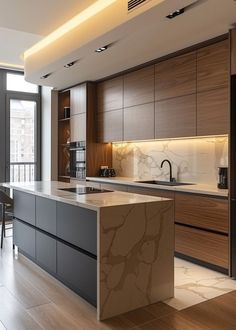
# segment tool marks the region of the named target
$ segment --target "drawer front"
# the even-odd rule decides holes
[[[57,242],[57,274],[66,284],[70,286],[81,295],[93,304],[96,305],[97,295],[97,261],[94,259],[62,243]]]
[[[34,259],[35,259],[35,229],[34,229],[27,225],[15,219],[14,218],[13,225],[13,241],[15,245],[19,247],[20,251],[21,250]]]
[[[96,255],[97,253],[97,213],[94,211],[58,202],[57,205],[57,236],[70,243],[79,247]]]
[[[224,235],[207,232],[202,230],[175,224],[175,251],[208,263],[228,269],[229,263],[229,255],[228,248],[229,250],[228,236]]]
[[[192,195],[188,194],[176,193],[175,196],[175,221],[179,223],[186,224],[197,227],[224,233],[228,233],[229,229],[228,208],[228,200],[224,199],[219,199],[211,197]]]
[[[14,216],[19,219],[29,223],[33,225],[35,225],[35,196],[31,194],[26,193],[14,190]]]
[[[101,189],[105,189],[110,190],[120,191],[127,192],[128,190],[127,186],[123,185],[114,184],[102,183],[101,185]]]
[[[52,234],[56,235],[56,201],[51,200],[46,198],[38,197],[36,197],[36,227],[37,227],[46,231]]]
[[[174,199],[174,193],[175,192],[166,190],[154,189],[142,188],[129,186],[128,188],[128,192],[133,193],[141,194],[146,195],[154,196],[158,197],[162,197],[167,198]]]
[[[36,259],[39,264],[46,269],[51,272],[56,273],[56,240],[51,237],[40,232],[36,230]]]

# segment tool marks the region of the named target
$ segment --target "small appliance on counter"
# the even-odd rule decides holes
[[[101,166],[99,175],[102,177],[115,177],[116,175],[116,173],[114,169],[112,168],[108,168],[108,166]]]
[[[226,167],[219,167],[218,170],[218,185],[217,185],[219,189],[227,189],[228,187],[228,168]]]

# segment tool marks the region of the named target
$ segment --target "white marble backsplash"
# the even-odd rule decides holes
[[[221,136],[219,137],[211,137],[176,140],[149,141],[145,142],[133,142],[113,144],[113,165],[118,176],[129,177],[133,177],[141,179],[148,179],[152,178],[156,179],[165,180],[169,180],[169,166],[165,163],[162,169],[160,167],[162,160],[167,159],[171,161],[173,170],[173,175],[179,182],[189,182],[215,185],[217,182],[218,166],[228,166],[228,136]]]

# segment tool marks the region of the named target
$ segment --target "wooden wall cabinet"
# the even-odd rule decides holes
[[[180,96],[192,94],[196,93],[196,52],[192,52],[187,54],[175,57],[161,62],[155,65],[155,100],[159,100],[172,98]]]
[[[71,134],[71,142],[82,141],[86,141],[86,122],[87,114],[85,113],[81,113],[79,114],[78,114],[71,116],[70,124]]]
[[[197,93],[197,135],[200,136],[211,135],[224,134],[228,133],[229,103],[229,94],[228,87],[219,88],[203,92]]]
[[[154,102],[154,66],[150,66],[124,75],[124,108],[129,107],[135,106],[147,103]]]
[[[120,109],[119,110],[107,111],[98,113],[97,117],[98,129],[98,141],[103,142],[109,142],[122,141],[123,139],[123,111],[124,110]]]
[[[229,39],[222,41],[197,50],[197,92],[199,92],[227,86],[229,82],[229,55],[230,57],[229,48]]]
[[[196,136],[196,94],[189,95],[160,101],[155,103],[155,138],[168,138],[181,137]]]
[[[97,86],[97,106],[98,112],[102,112],[120,109],[123,107],[123,77],[120,77],[112,79],[99,83]]]
[[[154,139],[154,102],[136,106],[135,106],[124,109],[124,141],[141,140]]]
[[[73,116],[77,114],[85,113],[87,108],[87,84],[84,84],[71,88],[70,93],[70,112],[71,116]]]

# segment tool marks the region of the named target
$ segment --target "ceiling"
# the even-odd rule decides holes
[[[67,87],[83,81],[100,79],[122,71],[211,38],[218,36],[227,32],[236,21],[236,0],[162,0],[159,5],[151,8],[151,4],[158,0],[148,0],[147,5],[148,11],[142,5],[143,10],[137,11],[136,14],[126,19],[118,20],[119,12],[110,8],[109,15],[101,15],[97,18],[83,24],[77,34],[77,39],[64,38],[59,48],[55,47],[44,53],[45,57],[35,56],[34,70],[27,73],[25,78],[29,81],[54,87],[59,89]],[[2,62],[10,63],[23,66],[23,52],[71,18],[90,5],[96,2],[95,0],[10,0],[6,1],[0,0],[0,41],[2,45],[0,56],[0,67]],[[173,20],[169,20],[164,17],[173,10],[194,2],[198,4]],[[93,52],[97,47],[112,43],[108,50],[100,54]],[[74,59],[80,59],[77,64],[69,69],[64,69],[63,65]],[[40,76],[49,72],[54,72],[48,79],[40,80]],[[117,0],[118,4],[124,3],[127,7],[127,0]]]
[[[0,58],[0,66],[9,66],[21,68],[24,64],[22,55],[24,51],[40,40],[89,5],[95,2],[95,0],[15,0],[0,0],[0,44],[5,46],[1,47]]]

